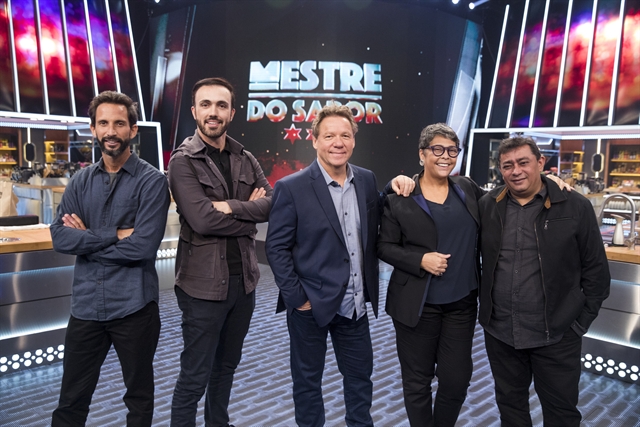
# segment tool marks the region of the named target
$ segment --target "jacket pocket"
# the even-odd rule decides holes
[[[187,240],[188,236],[181,234],[180,239],[180,244],[182,247],[179,266],[178,275],[182,277],[193,277],[211,279],[216,278],[216,272],[220,273],[221,263],[219,241],[218,237],[206,237],[193,233],[191,241]]]
[[[407,282],[410,276],[410,275],[401,270],[397,269],[394,269],[390,278],[390,282],[392,282],[396,284],[404,286]]]

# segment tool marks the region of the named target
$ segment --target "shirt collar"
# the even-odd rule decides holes
[[[130,174],[131,176],[135,176],[136,167],[138,162],[138,157],[135,152],[131,152],[131,155],[125,163],[120,169],[123,170]],[[104,161],[102,156],[98,163],[98,167],[95,171],[100,170],[103,172],[108,173],[104,166]]]
[[[206,149],[206,151],[208,155],[215,154],[219,155],[225,152],[229,154],[231,153],[229,149],[229,145],[225,143],[225,147],[221,150],[209,144],[205,143]]]
[[[335,181],[328,173],[324,168],[320,162],[318,162],[318,165],[327,185],[332,185]],[[352,169],[349,164],[348,162],[347,165],[347,176],[346,181],[348,182],[352,182],[354,175]]]
[[[546,199],[548,191],[547,190],[546,184],[543,180],[543,184],[539,192],[534,195],[534,198],[531,200],[525,205],[524,206],[528,205],[532,203],[537,199],[539,199],[543,201]],[[520,205],[518,201],[511,195],[510,191],[507,191],[507,195],[510,201],[511,201],[519,205]]]

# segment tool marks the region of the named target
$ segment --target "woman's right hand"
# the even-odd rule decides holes
[[[445,272],[448,264],[447,260],[452,255],[448,254],[444,254],[436,252],[430,252],[423,255],[421,263],[421,268],[434,275],[438,276],[442,276]]]

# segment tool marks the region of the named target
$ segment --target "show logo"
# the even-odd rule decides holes
[[[380,103],[382,99],[381,65],[366,63],[362,65],[350,62],[320,61],[307,60],[303,62],[295,61],[271,61],[264,65],[259,61],[252,61],[250,65],[249,90],[247,108],[247,122],[257,122],[266,119],[274,123],[284,122],[290,116],[291,126],[285,129],[284,139],[290,140],[292,144],[297,140],[301,140],[300,132],[304,129],[295,125],[312,122],[324,104],[335,103],[347,105],[353,112],[355,121],[370,124],[382,124],[382,108]],[[305,139],[312,140],[311,130],[309,125]]]

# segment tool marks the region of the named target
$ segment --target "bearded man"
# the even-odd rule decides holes
[[[64,369],[58,406],[52,415],[52,426],[85,426],[93,393],[98,381],[101,367],[112,344],[119,358],[127,391],[122,399],[128,409],[127,426],[151,426],[154,406],[154,376],[152,364],[160,333],[158,274],[155,268],[156,253],[164,234],[170,198],[166,176],[129,150],[130,141],[137,135],[137,106],[128,95],[106,90],[92,100],[89,107],[90,128],[103,153],[100,161],[76,173],[67,186],[50,229],[54,250],[62,253],[76,255],[71,301],[71,314],[65,336]]]
[[[181,367],[174,391],[171,412],[171,426],[195,426],[198,403],[206,391],[204,421],[207,426],[229,426],[228,404],[235,370],[241,358],[243,342],[248,330],[255,304],[255,290],[259,277],[255,247],[256,223],[267,221],[271,204],[272,189],[255,157],[238,142],[227,135],[227,129],[235,114],[233,86],[224,78],[207,78],[197,82],[192,89],[192,113],[197,125],[196,134],[185,139],[173,154],[169,164],[169,183],[180,217],[181,228],[176,261],[176,295],[179,307],[182,311],[182,328],[184,347],[180,360]]]

